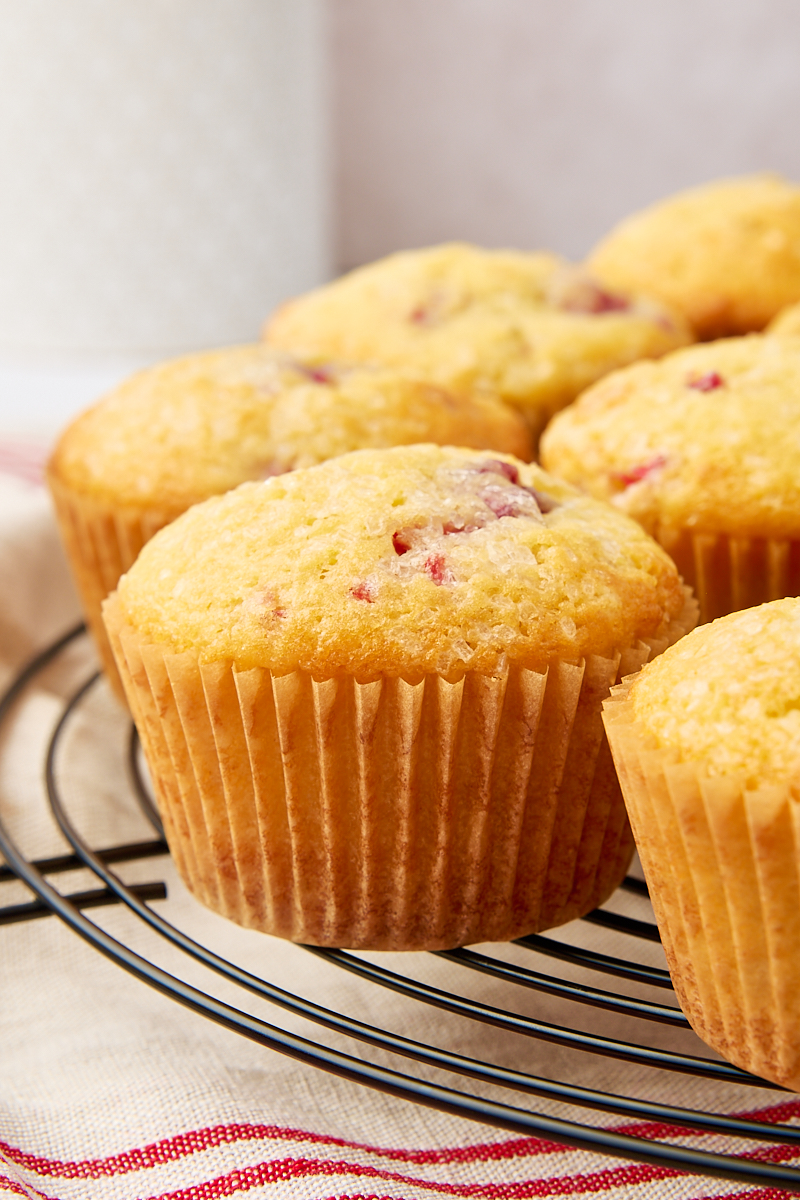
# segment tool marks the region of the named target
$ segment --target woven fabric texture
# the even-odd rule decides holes
[[[686,1200],[737,1195],[763,1200],[785,1194],[574,1149],[448,1115],[299,1063],[185,1008],[128,974],[52,916],[0,926],[0,1195],[63,1200],[208,1200],[246,1195],[253,1200],[412,1200],[455,1197],[507,1200],[548,1196],[600,1196],[614,1200]],[[290,944],[240,929],[200,907],[182,886],[167,857],[134,862],[119,872],[132,882],[165,881],[169,900],[152,905],[196,938],[257,975],[358,1019],[472,1056],[556,1079],[703,1109],[760,1112],[763,1119],[800,1123],[800,1100],[778,1091],[717,1084],[571,1051],[458,1017],[360,980]],[[18,463],[8,446],[0,479],[0,683],[5,687],[25,660],[80,618],[59,546],[48,500],[36,477],[29,447]],[[92,649],[82,638],[27,690],[3,728],[0,749],[0,815],[26,857],[39,858],[68,850],[48,811],[42,777],[45,747],[71,687],[97,668]],[[95,847],[154,836],[130,796],[125,754],[130,719],[100,681],[72,720],[58,760],[67,807],[80,832]],[[429,1077],[429,1072],[281,1012],[183,962],[119,904],[88,913],[101,928],[166,969],[277,1025],[377,1063]],[[409,965],[440,988],[501,1007],[619,1037],[631,1036],[624,1018],[555,1000],[484,976],[468,977],[455,963],[430,956],[383,955],[379,961],[401,972]],[[446,1084],[535,1111],[633,1132],[641,1137],[678,1142],[678,1132],[488,1088],[450,1076]],[[800,1149],[697,1134],[682,1143],[791,1165]],[[691,1032],[638,1029],[635,1035],[694,1054],[710,1056]],[[0,906],[30,902],[29,889],[16,880],[0,882]],[[92,887],[90,872],[78,870],[56,881],[63,892]],[[589,929],[597,948],[620,953],[607,931]],[[632,952],[661,966],[660,947],[649,944]]]

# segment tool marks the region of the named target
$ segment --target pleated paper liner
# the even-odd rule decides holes
[[[243,925],[311,944],[372,949],[436,949],[489,940],[506,940],[568,921],[601,904],[622,881],[632,856],[633,841],[601,721],[601,702],[620,673],[635,670],[668,643],[641,643],[610,659],[594,656],[581,663],[552,662],[543,673],[513,666],[495,677],[469,673],[453,684],[432,673],[412,682],[390,676],[362,683],[347,675],[319,680],[300,670],[276,677],[263,668],[238,671],[228,662],[202,664],[194,653],[171,653],[145,640],[125,621],[115,594],[104,604],[104,616],[148,762],[171,850],[187,886],[207,905]],[[693,626],[697,611],[689,604],[681,625],[674,623],[673,640]]]
[[[59,529],[90,632],[95,642],[103,669],[113,691],[122,702],[126,703],[124,690],[102,618],[101,607],[103,600],[116,586],[119,579],[132,565],[144,544],[161,528],[179,515],[179,511],[171,512],[140,509],[113,509],[87,496],[81,496],[65,485],[52,470],[47,473],[47,482],[53,501]]]
[[[800,808],[791,784],[747,790],[737,777],[709,777],[700,765],[678,761],[660,748],[637,726],[628,697],[630,680],[614,689],[604,708],[604,720],[674,984],[682,1008],[697,1034],[727,1059],[745,1069],[794,1090],[800,1090]]]
[[[658,540],[674,560],[683,579],[695,591],[700,607],[700,623],[705,623],[721,616],[784,597],[800,595],[800,540],[757,537],[734,537],[724,533],[694,531],[684,529],[678,535],[659,530]]]

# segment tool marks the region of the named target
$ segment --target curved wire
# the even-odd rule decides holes
[[[757,1184],[776,1184],[792,1191],[800,1191],[800,1172],[790,1168],[748,1161],[710,1152],[653,1143],[648,1140],[525,1111],[415,1079],[386,1068],[381,1068],[283,1031],[203,993],[148,962],[98,928],[46,881],[41,873],[22,856],[0,820],[0,848],[17,875],[77,933],[109,957],[162,992],[251,1039],[303,1061],[395,1095],[502,1128],[549,1137],[564,1144],[594,1150],[659,1165]],[[743,1136],[757,1136],[783,1141],[797,1141],[798,1130],[660,1106],[617,1098],[570,1087],[559,1095],[592,1107],[605,1107],[608,1101],[623,1100],[635,1116],[656,1115],[687,1127],[713,1129]],[[78,628],[53,644],[20,674],[0,701],[0,724],[30,679],[82,631]],[[75,851],[135,912],[142,910],[151,925],[154,914],[134,896],[90,849],[82,845],[76,835]],[[436,1064],[458,1071],[457,1057],[422,1046],[441,1058]],[[566,1087],[520,1075],[516,1087],[542,1083],[547,1087]],[[54,733],[47,759],[53,764],[57,739]],[[739,1082],[757,1082],[742,1072],[738,1073]],[[272,1001],[280,991],[267,984]],[[292,1003],[311,1004],[283,993]],[[93,680],[78,691],[84,696]],[[64,728],[66,712],[57,728]],[[256,980],[262,993],[265,981]],[[391,1036],[374,1030],[380,1038]],[[64,812],[65,826],[72,828]]]

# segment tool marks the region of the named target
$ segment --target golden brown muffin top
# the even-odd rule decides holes
[[[521,417],[490,396],[449,392],[400,369],[298,359],[256,343],[202,353],[167,362],[138,373],[75,420],[61,436],[51,460],[50,473],[80,493],[118,506],[161,507],[173,512],[247,481],[307,466],[353,449],[428,441],[496,449],[528,458],[532,453],[530,435]]]
[[[683,314],[702,339],[761,331],[780,309],[800,298],[800,188],[775,175],[764,174],[720,181],[677,194],[623,220],[593,250],[587,264],[613,287],[644,291],[660,298]]]
[[[248,485],[195,507],[154,536],[118,587],[124,616],[146,638],[180,651],[194,649],[203,660],[233,660],[240,669],[263,665],[280,674],[299,668],[323,677],[343,672],[365,679],[384,673],[419,678],[424,671],[457,678],[469,669],[492,674],[511,661],[542,669],[553,658],[579,659],[592,653],[611,656],[645,638],[661,636],[684,606],[685,595],[676,570],[664,552],[629,519],[519,460],[457,448],[422,445],[380,451],[362,450],[304,470]]]
[[[283,305],[266,324],[265,337],[272,346],[299,353],[396,364],[409,363],[424,376],[449,387],[486,388],[523,411],[537,436],[549,416],[607,371],[643,357],[656,357],[692,339],[684,320],[654,300],[608,290],[604,285],[553,254],[487,250],[461,243],[393,254]]]
[[[786,336],[800,336],[800,302],[790,305],[780,311],[777,315],[769,324],[765,332],[771,335]]]
[[[630,698],[637,720],[661,748],[674,753],[680,761],[695,762],[710,775],[744,775],[749,788],[800,776],[800,599],[791,597],[732,614],[698,628],[645,667],[631,687]]]
[[[742,536],[796,537],[800,532],[800,338],[776,338],[753,335],[694,346],[674,353],[655,363],[640,363],[606,377],[582,395],[572,407],[556,416],[541,441],[542,461],[548,470],[614,504],[658,537],[683,528]]]

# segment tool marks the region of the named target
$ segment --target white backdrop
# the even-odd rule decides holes
[[[327,71],[323,0],[12,0],[0,0],[0,427],[14,430],[49,431],[138,364],[195,348],[256,338],[265,313],[289,293],[311,287],[331,272]]]
[[[250,339],[273,304],[341,270],[401,248],[461,237],[485,244],[551,248],[577,258],[622,215],[669,192],[710,178],[767,168],[800,181],[800,3],[790,0],[117,0],[0,0],[0,429],[49,433],[138,363],[201,346]]]
[[[800,181],[800,3],[789,0],[332,0],[336,93],[337,255],[341,266],[354,265],[397,249],[458,237],[492,245],[550,248],[578,258],[621,216],[676,189],[724,175],[769,168]]]

